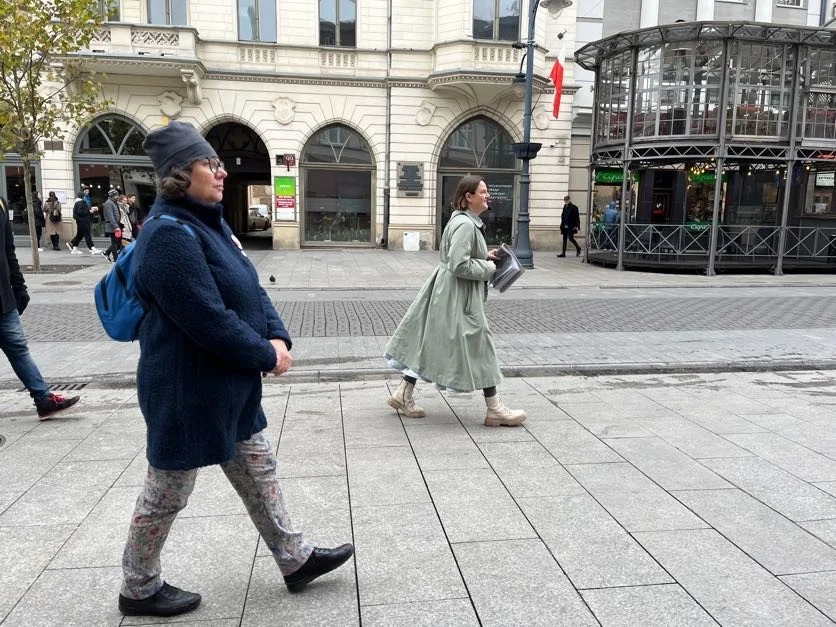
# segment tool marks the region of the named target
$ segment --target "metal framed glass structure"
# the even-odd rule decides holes
[[[575,55],[579,65],[596,73],[592,152],[590,162],[590,218],[587,259],[617,266],[677,265],[704,268],[709,275],[720,269],[755,267],[782,273],[785,268],[826,267],[836,270],[836,129],[836,30],[742,22],[695,22],[674,24],[621,33],[583,46]]]

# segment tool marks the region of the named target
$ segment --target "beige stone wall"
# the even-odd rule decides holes
[[[256,130],[270,154],[271,176],[289,175],[284,166],[275,166],[276,154],[293,153],[299,158],[307,141],[326,124],[342,123],[356,130],[368,143],[375,159],[373,206],[375,240],[382,238],[386,160],[387,0],[358,1],[358,49],[324,49],[318,47],[318,12],[307,2],[289,0],[278,4],[278,38],[282,45],[274,46],[237,42],[236,3],[230,0],[207,0],[190,8],[192,27],[180,29],[178,42],[156,47],[156,54],[141,56],[131,29],[149,29],[127,20],[145,20],[145,0],[123,0],[123,24],[112,26],[113,39],[96,44],[105,59],[99,68],[106,72],[105,95],[113,102],[112,111],[127,116],[148,131],[168,122],[158,98],[166,91],[182,97],[179,111],[170,117],[193,123],[204,133],[219,122],[239,122]],[[389,242],[391,248],[402,247],[403,232],[419,231],[423,248],[434,246],[439,208],[437,167],[442,146],[456,127],[477,115],[485,115],[500,124],[516,142],[522,140],[523,102],[510,90],[510,77],[517,71],[521,56],[506,43],[472,42],[472,3],[468,0],[439,0],[427,3],[394,0],[391,64],[391,152],[388,172],[391,190]],[[570,179],[570,162],[578,161],[570,146],[573,96],[571,62],[567,62],[565,88],[558,121],[551,118],[551,88],[535,96],[531,140],[544,144],[537,159],[532,162],[530,203],[532,244],[538,248],[555,248],[563,194],[578,188],[574,178]],[[72,152],[77,133],[73,131],[66,139],[63,152],[47,152],[42,163],[44,189],[63,190],[73,199],[75,185]],[[540,9],[537,25],[538,51],[535,57],[537,76],[547,77],[560,44],[557,38],[574,14],[565,12],[558,21]],[[424,164],[424,189],[421,198],[398,198],[396,162],[413,161]],[[433,90],[427,78],[438,72],[492,73],[509,78],[486,83],[439,84]],[[191,104],[180,71],[176,58],[200,60],[200,103]],[[274,244],[281,247],[299,246],[299,221],[274,226]],[[274,105],[280,97],[293,103],[292,120],[279,120]],[[299,167],[289,173],[297,177],[297,192],[301,191],[303,182]],[[304,209],[304,198],[297,198],[297,213]],[[567,50],[572,47],[571,32],[566,34]]]

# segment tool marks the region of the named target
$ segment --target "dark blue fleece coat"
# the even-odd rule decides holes
[[[147,457],[150,464],[158,469],[183,470],[225,462],[233,457],[236,443],[267,427],[262,405],[261,372],[274,369],[277,355],[268,340],[281,338],[290,346],[290,338],[278,314],[258,282],[257,273],[222,219],[222,205],[207,206],[193,199],[171,200],[158,197],[139,235],[134,254],[136,292],[151,305],[139,331],[140,355],[137,373],[138,398],[147,426]],[[158,214],[169,214],[194,227],[196,238],[175,221],[149,219]]]

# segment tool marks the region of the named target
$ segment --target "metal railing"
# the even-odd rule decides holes
[[[625,227],[624,256],[659,262],[703,258],[707,259],[710,253],[710,224],[670,225],[627,223]],[[781,227],[773,225],[718,225],[716,254],[719,261],[764,261],[778,258],[779,252]],[[786,228],[786,237],[784,257],[790,259],[836,263],[836,228],[790,226]],[[619,225],[592,222],[589,237],[590,253],[616,253],[619,247]]]

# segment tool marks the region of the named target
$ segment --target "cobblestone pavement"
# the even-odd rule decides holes
[[[169,620],[123,619],[117,611],[121,553],[129,518],[145,474],[144,425],[133,393],[122,390],[85,390],[83,400],[63,418],[39,423],[28,400],[7,389],[0,391],[0,430],[9,440],[0,449],[0,617],[3,627],[52,627],[160,624],[229,626],[282,625],[536,625],[575,626],[717,625],[832,626],[836,613],[836,391],[832,371],[511,379],[500,390],[509,405],[526,409],[530,418],[518,429],[485,429],[484,406],[479,394],[442,395],[420,384],[416,396],[428,413],[425,419],[402,419],[386,405],[386,381],[267,386],[264,405],[269,421],[267,436],[277,446],[280,480],[296,527],[320,547],[352,540],[357,548],[353,561],[291,596],[237,496],[217,467],[202,469],[188,507],[175,522],[163,559],[164,577],[172,583],[202,593],[204,601],[194,614]]]
[[[806,328],[836,326],[836,297],[786,296],[782,297],[698,297],[579,299],[523,299],[487,301],[486,309],[491,329],[497,334],[536,333],[572,333],[713,330]],[[410,300],[354,300],[320,301],[276,301],[275,305],[293,337],[390,336],[409,306]],[[107,340],[97,321],[93,304],[70,304],[65,305],[32,305],[26,316],[26,327],[31,341],[69,342]]]

